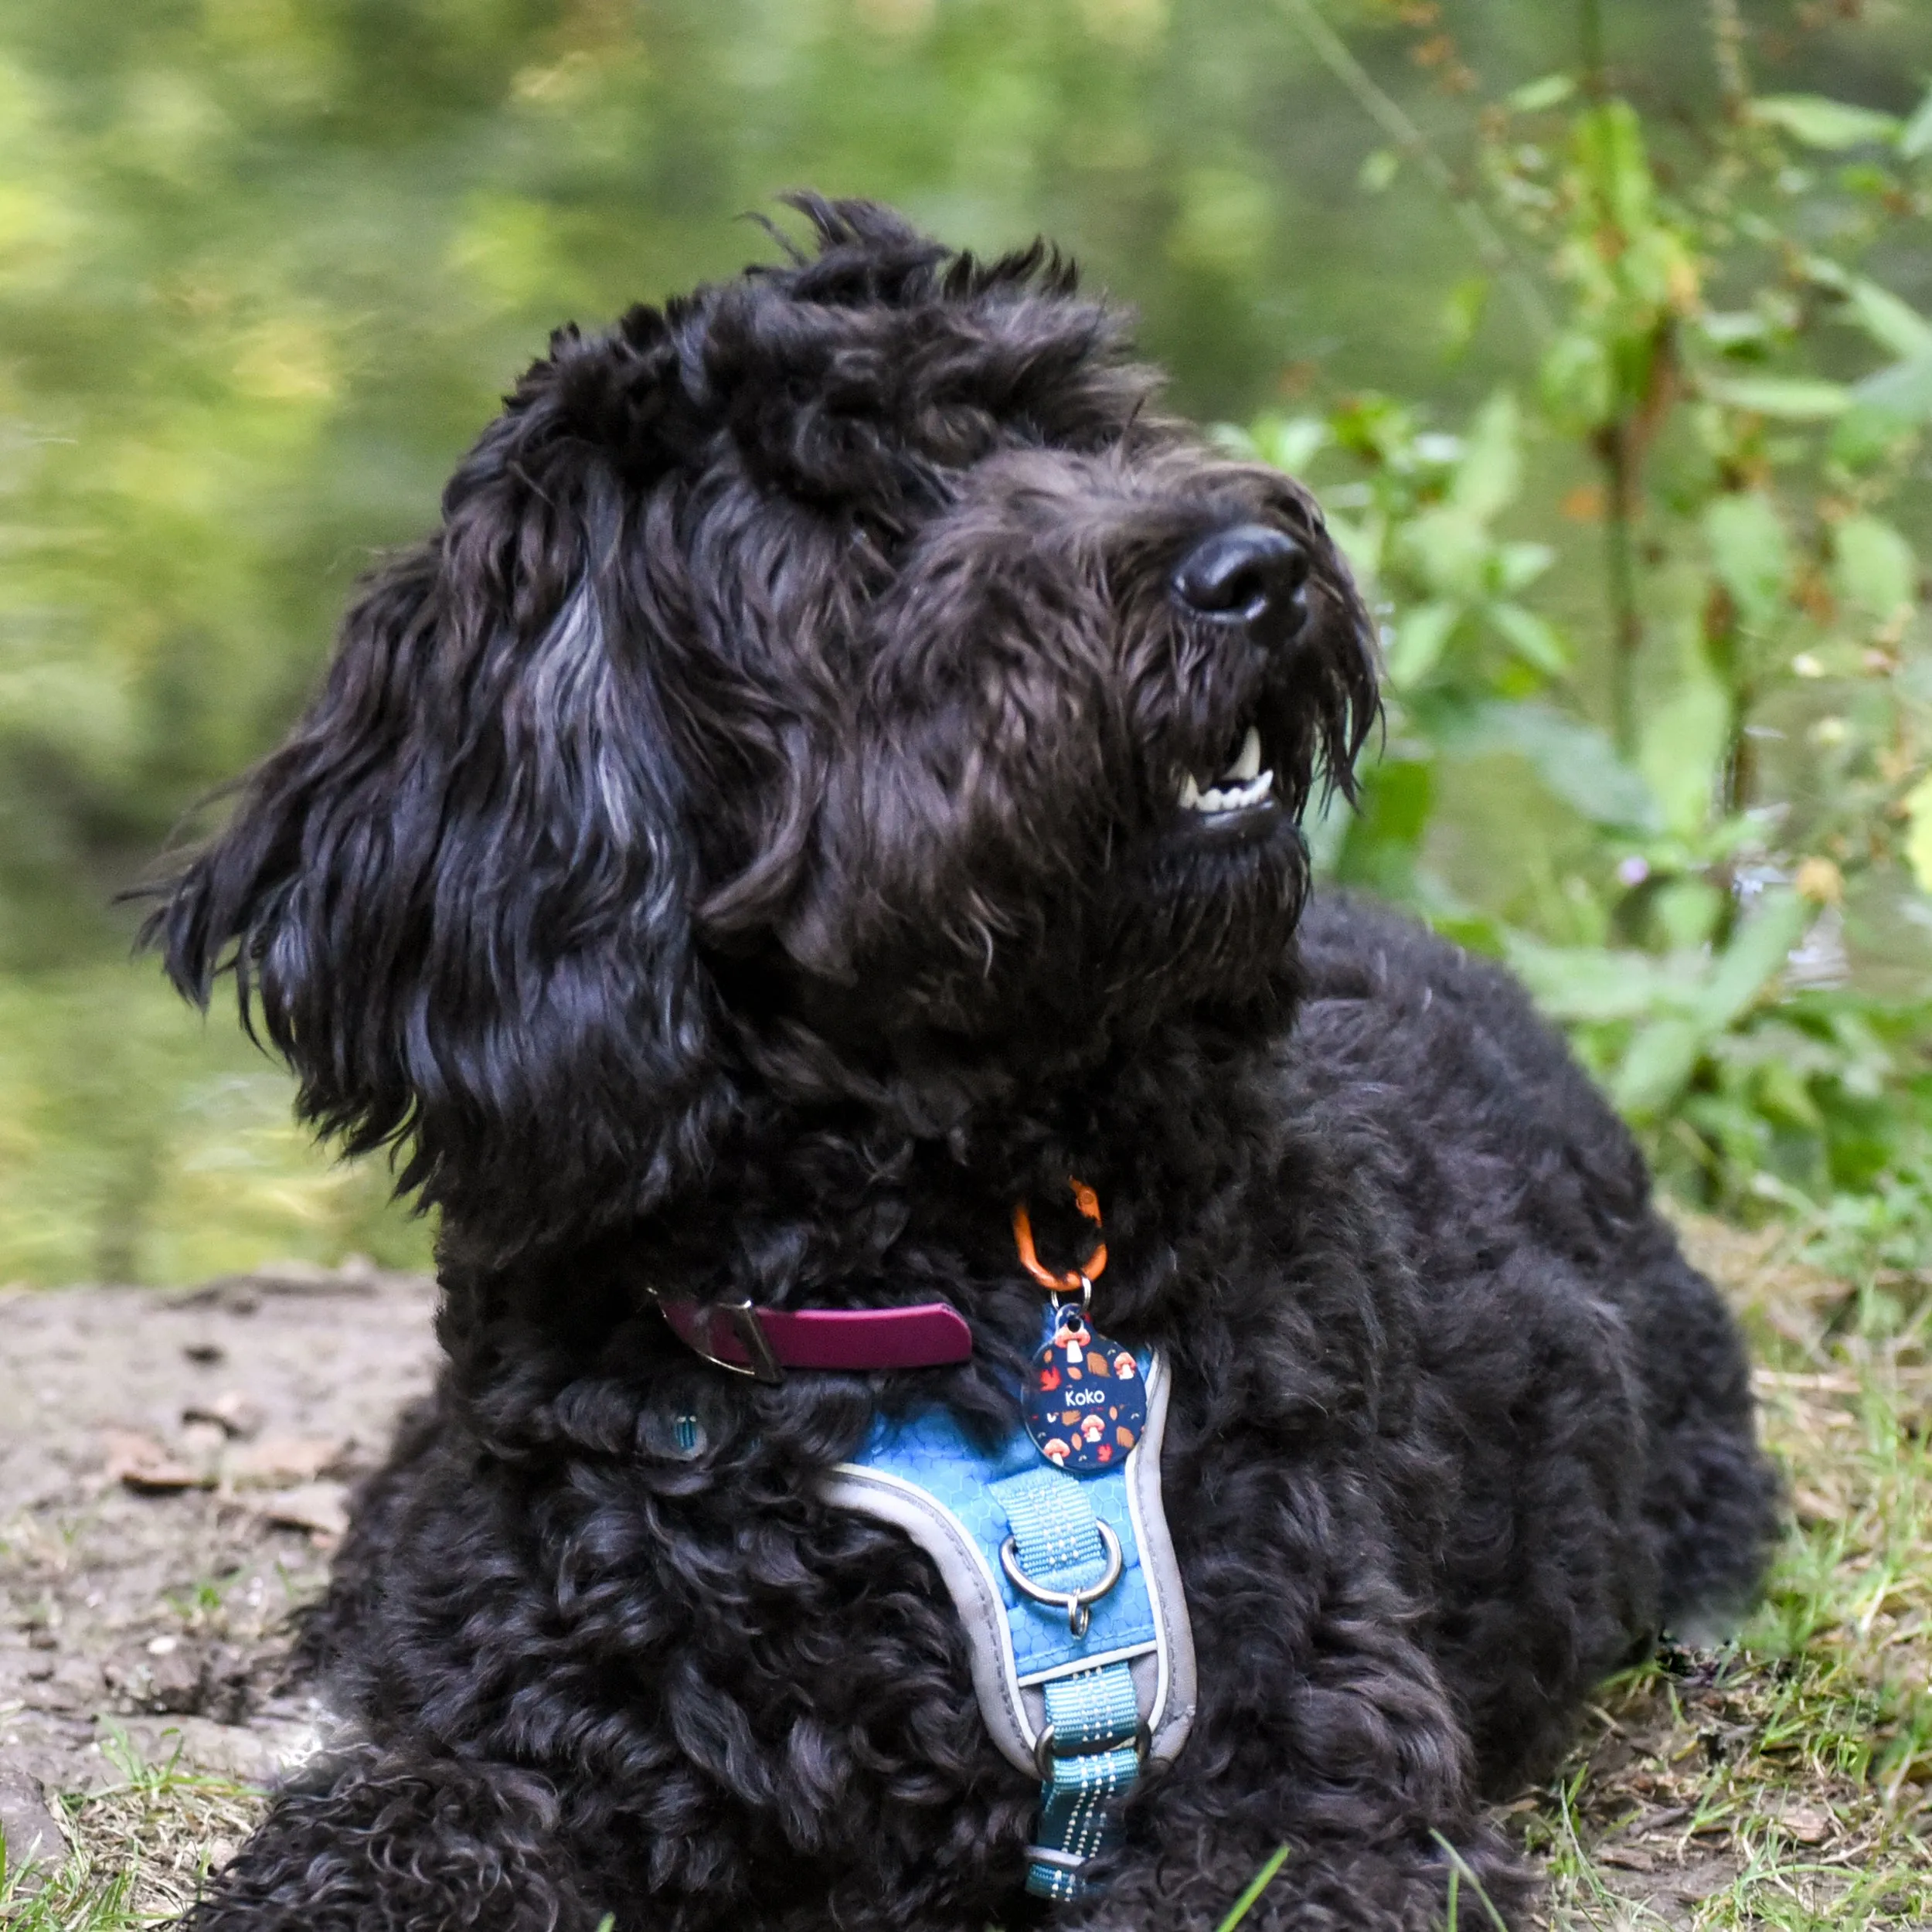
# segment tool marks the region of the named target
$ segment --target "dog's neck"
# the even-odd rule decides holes
[[[1049,1298],[1022,1267],[1014,1239],[1013,1205],[1029,1205],[1040,1260],[1054,1270],[1077,1267],[1091,1253],[1094,1235],[1066,1185],[1077,1175],[1098,1193],[1110,1259],[1092,1303],[1095,1325],[1129,1348],[1226,1355],[1253,1320],[1234,1284],[1254,1278],[1256,1244],[1274,1241],[1278,1217],[1255,1208],[1285,1196],[1338,1199],[1349,1180],[1278,1094],[1292,1039],[1238,1028],[1190,1025],[1143,1041],[1140,1049],[1026,1104],[974,1115],[950,1135],[922,1135],[852,1108],[789,1111],[719,1164],[715,1185],[689,1192],[670,1209],[573,1249],[498,1264],[446,1227],[439,1332],[450,1358],[443,1389],[492,1453],[513,1458],[597,1454],[665,1429],[680,1406],[701,1413],[719,1464],[783,1481],[852,1454],[876,1409],[924,1399],[943,1374],[946,1402],[962,1418],[995,1435],[1012,1427],[1015,1392],[1041,1340]],[[666,1322],[648,1291],[787,1311],[947,1303],[971,1327],[971,1359],[951,1368],[888,1376],[869,1389],[847,1376],[796,1372],[772,1388],[700,1360]]]
[[[962,1083],[954,1083],[943,1111],[930,1085],[889,1112],[848,1104],[747,1108],[745,1133],[709,1183],[685,1189],[661,1213],[576,1248],[496,1267],[454,1226],[444,1233],[445,1274],[497,1289],[526,1308],[557,1308],[560,1280],[608,1284],[612,1306],[646,1288],[779,1308],[852,1307],[964,1297],[1005,1308],[1028,1326],[1041,1294],[1020,1270],[1011,1225],[1016,1202],[1029,1207],[1043,1260],[1059,1269],[1077,1267],[1093,1249],[1093,1230],[1077,1212],[1066,1183],[1075,1175],[1098,1191],[1111,1259],[1104,1290],[1110,1319],[1130,1322],[1160,1300],[1173,1273],[1209,1264],[1189,1250],[1217,1199],[1247,1185],[1258,1164],[1278,1157],[1279,1115],[1263,1097],[1281,1034],[1199,1017],[1145,1034],[1049,1089],[1009,1077],[978,1105],[959,1104]]]

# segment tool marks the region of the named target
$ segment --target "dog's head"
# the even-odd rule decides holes
[[[403,1181],[501,1240],[577,1234],[658,1206],[758,1110],[822,1103],[919,1107],[986,1077],[1051,1080],[1138,1031],[1270,997],[1306,883],[1298,816],[1322,774],[1344,787],[1376,705],[1370,626],[1310,498],[1277,472],[1225,460],[1148,406],[1153,379],[1127,359],[1119,316],[1075,294],[1072,273],[1040,247],[989,265],[949,254],[879,207],[800,198],[818,252],[627,317],[600,338],[561,332],[451,481],[438,533],[376,576],[349,615],[327,684],[287,741],[248,779],[228,828],[180,873],[151,924],[178,985],[202,1001],[226,963],[300,1077],[305,1114],[358,1149],[400,1138],[410,1151]]]

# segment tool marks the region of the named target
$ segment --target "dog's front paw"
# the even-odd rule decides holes
[[[357,1752],[340,1761],[332,1779],[323,1774],[281,1794],[254,1835],[180,1922],[179,1932],[422,1932],[426,1927],[463,1927],[469,1932],[590,1932],[597,1920],[569,1884],[558,1842],[556,1801],[542,1781],[516,1770],[411,1754]]]

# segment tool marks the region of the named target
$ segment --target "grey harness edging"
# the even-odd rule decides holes
[[[828,1473],[821,1487],[826,1500],[899,1527],[932,1558],[955,1604],[969,1643],[976,1698],[995,1744],[1014,1766],[1044,1781],[1038,1842],[1029,1849],[1029,1890],[1054,1899],[1077,1895],[1081,1865],[1111,1839],[1111,1803],[1131,1785],[1146,1758],[1172,1759],[1186,1741],[1196,1705],[1196,1662],[1187,1607],[1162,1505],[1159,1463],[1170,1386],[1164,1360],[1152,1353],[1141,1359],[1148,1412],[1141,1439],[1119,1466],[1080,1476],[1048,1464],[1023,1429],[989,1454],[971,1443],[944,1408],[927,1408],[897,1423],[877,1423],[858,1458]]]

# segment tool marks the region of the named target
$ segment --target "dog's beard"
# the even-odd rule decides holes
[[[1286,1022],[1294,988],[1292,937],[1308,889],[1308,850],[1292,816],[1284,809],[1243,838],[1202,838],[1190,827],[1167,827],[1121,841],[1080,893],[1007,910],[1002,935],[982,954],[954,947],[923,954],[912,946],[866,963],[849,988],[811,981],[794,1011],[856,1063],[879,1067],[903,1056],[930,1070],[941,1062],[1005,1071],[1031,1081],[1062,1080],[1145,1035],[1203,1016],[1239,1019],[1257,1033]]]
[[[1291,815],[1278,810],[1267,825],[1242,838],[1202,838],[1186,829],[1144,840],[1128,855],[1121,883],[1106,908],[1102,974],[1119,1003],[1159,1017],[1205,1003],[1222,1007],[1267,997],[1277,968],[1288,951],[1308,887],[1308,848]]]

